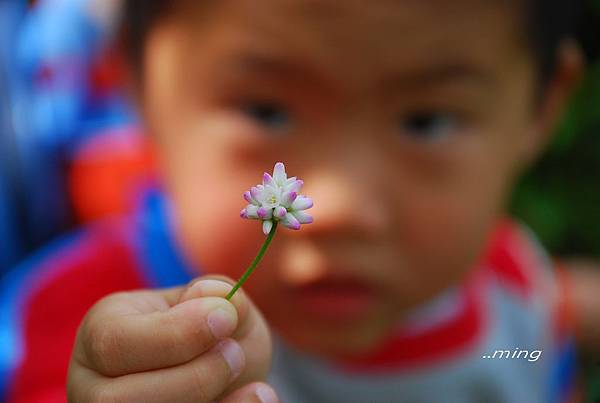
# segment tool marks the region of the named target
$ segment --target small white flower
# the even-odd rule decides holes
[[[267,235],[271,231],[274,221],[278,221],[290,229],[299,230],[302,224],[313,223],[313,217],[303,211],[313,207],[313,202],[311,198],[298,194],[304,182],[294,177],[288,179],[283,162],[277,162],[274,167],[273,175],[264,172],[262,184],[257,185],[244,193],[244,198],[249,204],[241,211],[240,216],[247,219],[263,220],[263,232]]]

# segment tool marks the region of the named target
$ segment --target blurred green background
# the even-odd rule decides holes
[[[600,259],[600,135],[600,63],[596,63],[590,67],[565,116],[549,149],[528,174],[523,177],[514,195],[512,203],[512,212],[528,224],[553,254],[563,256],[583,255]]]
[[[600,61],[590,65],[579,89],[574,95],[571,104],[557,130],[556,136],[549,149],[528,174],[523,177],[513,196],[511,207],[512,213],[529,225],[554,256],[572,257],[583,256],[597,260],[600,268]],[[586,403],[600,403],[600,357],[581,357],[583,372],[586,383]]]

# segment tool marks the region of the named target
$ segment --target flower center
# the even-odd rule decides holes
[[[263,196],[263,204],[265,207],[272,208],[277,207],[280,203],[280,197],[281,197],[279,193],[276,189],[273,189],[267,188]]]

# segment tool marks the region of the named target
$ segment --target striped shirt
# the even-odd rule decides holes
[[[339,402],[358,403],[432,402],[547,403],[572,401],[574,373],[574,351],[569,325],[565,319],[558,285],[550,261],[532,237],[520,226],[506,219],[495,230],[484,258],[461,285],[450,289],[404,318],[386,341],[364,357],[338,362],[327,361],[292,349],[276,336],[274,359],[270,381],[285,403]],[[7,275],[0,286],[0,403],[66,402],[66,374],[77,327],[88,309],[100,298],[113,292],[143,288],[168,287],[187,283],[198,270],[191,269],[182,258],[172,235],[168,205],[159,191],[149,193],[136,213],[130,217],[99,223],[52,245]]]

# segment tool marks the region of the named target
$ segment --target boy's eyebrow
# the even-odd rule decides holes
[[[265,74],[286,75],[300,70],[295,64],[289,61],[279,58],[272,57],[254,53],[244,53],[237,56],[233,61],[233,65],[235,69],[245,72]]]
[[[441,62],[425,68],[411,70],[401,73],[392,74],[378,83],[382,92],[410,91],[421,88],[453,83],[463,83],[474,84],[478,86],[491,86],[495,80],[491,71],[485,69],[466,62]],[[223,71],[232,74],[263,76],[297,80],[305,83],[308,78],[324,86],[332,86],[331,77],[327,77],[323,72],[310,68],[291,59],[276,55],[268,54],[264,52],[246,51],[236,55],[225,63]]]
[[[235,56],[226,63],[226,69],[229,73],[273,77],[304,81],[308,78],[312,79],[317,82],[326,83],[326,78],[322,73],[296,62],[290,59],[275,55],[270,55],[258,52],[244,52]]]
[[[421,87],[438,85],[456,82],[463,82],[472,83],[478,85],[489,86],[494,82],[494,78],[491,72],[473,65],[465,63],[456,63],[451,62],[437,64],[433,66],[391,76],[387,78],[380,83],[382,89],[389,91],[392,90],[408,90]]]

